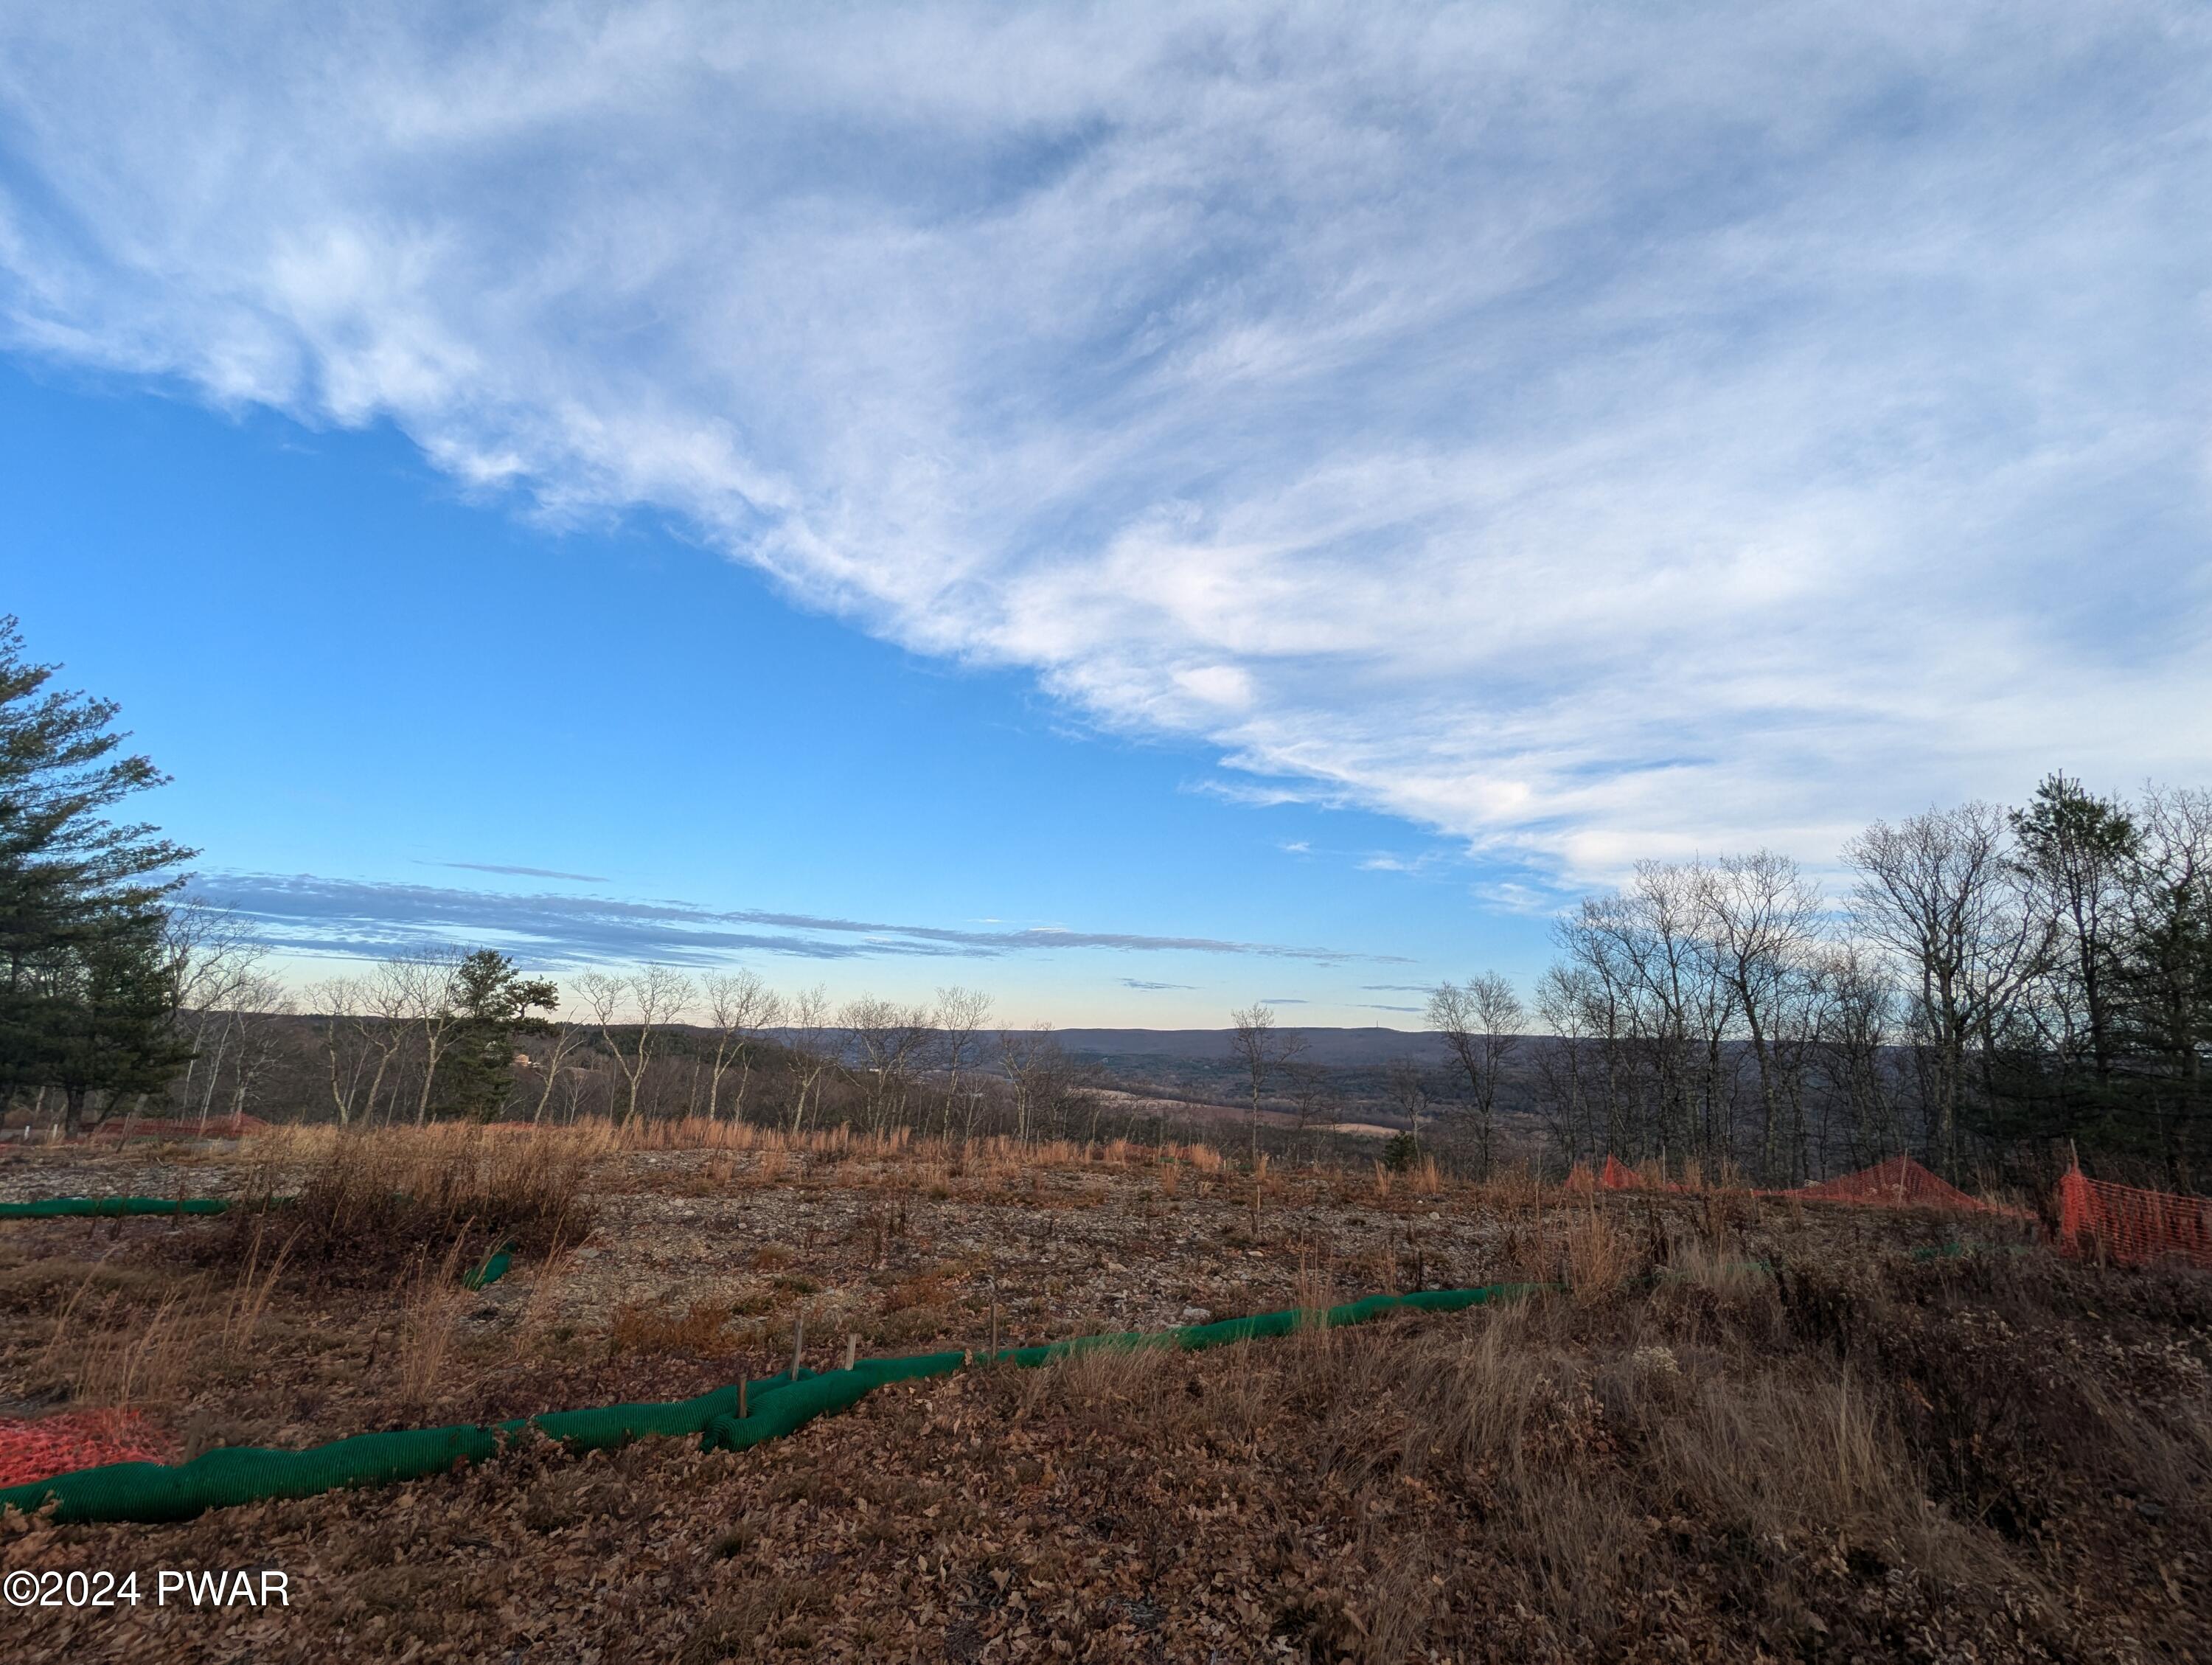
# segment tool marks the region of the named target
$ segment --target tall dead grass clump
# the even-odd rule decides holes
[[[1542,1284],[1561,1280],[1563,1273],[1561,1249],[1556,1231],[1547,1229],[1543,1222],[1536,1221],[1508,1228],[1501,1243],[1502,1257],[1510,1281],[1527,1284]]]
[[[595,1170],[613,1147],[608,1130],[590,1127],[489,1127],[475,1124],[441,1124],[420,1128],[386,1128],[344,1133],[320,1145],[300,1180],[297,1206],[277,1215],[269,1204],[232,1212],[228,1249],[234,1261],[249,1261],[266,1222],[280,1221],[290,1237],[292,1262],[332,1283],[388,1285],[393,1273],[423,1252],[476,1254],[509,1240],[526,1251],[540,1252],[556,1238],[577,1243],[588,1232],[592,1214],[587,1194]]]
[[[1773,1291],[1772,1275],[1767,1269],[1725,1242],[1702,1236],[1671,1248],[1667,1269],[1670,1280],[1735,1299],[1754,1299]]]
[[[1147,1397],[1149,1387],[1176,1352],[1168,1345],[1147,1342],[1130,1344],[1111,1343],[1073,1350],[1052,1366],[1061,1394],[1073,1403],[1097,1407],[1126,1405]]]
[[[279,1279],[297,1239],[297,1231],[291,1234],[271,1253],[264,1254],[267,1236],[258,1231],[250,1247],[245,1267],[228,1291],[222,1305],[216,1343],[226,1358],[237,1358],[251,1352]]]
[[[1490,1553],[1516,1588],[1500,1594],[1545,1615],[1561,1632],[1601,1644],[1673,1551],[1657,1522],[1686,1519],[1719,1534],[1753,1577],[1784,1588],[1825,1554],[1872,1549],[1878,1562],[1967,1580],[1992,1573],[1991,1554],[1948,1515],[1929,1507],[1922,1477],[1885,1403],[1832,1357],[1750,1342],[1682,1347],[1657,1311],[1621,1332],[1574,1303],[1535,1302],[1486,1311],[1474,1333],[1440,1332],[1408,1350],[1398,1363],[1394,1413],[1401,1419],[1398,1461],[1480,1499]]]
[[[401,1405],[409,1412],[419,1412],[432,1404],[447,1379],[463,1315],[475,1297],[460,1281],[461,1259],[457,1243],[434,1266],[427,1254],[419,1256],[403,1297],[395,1358],[396,1393]]]
[[[1285,1387],[1292,1402],[1314,1409],[1325,1403],[1334,1390],[1340,1337],[1328,1321],[1329,1310],[1339,1302],[1334,1279],[1322,1267],[1302,1266],[1296,1282],[1294,1301],[1299,1321],[1285,1366]]]
[[[549,1339],[562,1292],[573,1267],[566,1255],[567,1245],[556,1237],[538,1263],[518,1321],[517,1333],[523,1348],[532,1349],[541,1346]]]
[[[1751,1367],[1707,1374],[1655,1394],[1649,1371],[1632,1380],[1617,1373],[1611,1386],[1651,1468],[1644,1485],[1663,1485],[1699,1516],[1743,1522],[1755,1540],[1805,1541],[1825,1535],[1845,1547],[1879,1547],[1892,1559],[1942,1576],[1971,1580],[1989,1573],[1988,1558],[1946,1516],[1925,1507],[1924,1485],[1881,1401],[1845,1372],[1838,1376]]]
[[[88,1406],[121,1410],[181,1403],[203,1382],[252,1363],[254,1346],[290,1248],[289,1241],[271,1254],[264,1254],[259,1236],[242,1274],[218,1290],[204,1273],[160,1288],[149,1311],[143,1286],[111,1286],[95,1301],[90,1294],[102,1271],[97,1264],[65,1301],[39,1355],[41,1372],[67,1384],[71,1400]]]
[[[1587,1303],[1605,1299],[1620,1291],[1629,1274],[1632,1254],[1628,1243],[1601,1209],[1593,1205],[1585,1210],[1570,1211],[1563,1243],[1565,1278],[1576,1300]]]
[[[172,1290],[161,1297],[150,1314],[132,1313],[118,1322],[112,1299],[89,1312],[80,1309],[76,1316],[82,1322],[71,1328],[58,1325],[48,1357],[75,1401],[105,1409],[125,1410],[179,1403],[187,1396],[208,1331],[207,1313],[187,1290]]]
[[[1486,1176],[1468,1188],[1467,1198],[1472,1207],[1509,1220],[1540,1217],[1543,1211],[1546,1188],[1540,1172],[1532,1164],[1497,1164]]]

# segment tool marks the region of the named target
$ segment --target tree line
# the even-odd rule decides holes
[[[1533,991],[1538,1036],[1520,1040],[1525,1012],[1510,985],[1493,975],[1436,991],[1427,1012],[1458,1063],[1458,1095],[1485,1162],[1504,1061],[1518,1048],[1523,1086],[1564,1158],[1656,1159],[1674,1171],[1735,1170],[1778,1186],[1906,1153],[1953,1176],[1977,1169],[2035,1175],[2085,1152],[2160,1182],[2191,1188],[2201,1177],[2212,1120],[2205,1066],[2212,1049],[2212,793],[2149,787],[2133,799],[2102,797],[2055,773],[2017,810],[1978,802],[1872,824],[1841,852],[1848,889],[1832,898],[1789,858],[1767,851],[1715,860],[1639,863],[1623,888],[1581,900],[1553,928],[1558,955]]]
[[[1474,1167],[1498,1159],[1510,1111],[1532,1111],[1562,1160],[1615,1156],[1786,1184],[1903,1152],[1943,1170],[2047,1165],[2062,1145],[2192,1188],[2212,1129],[2212,793],[2154,787],[2123,800],[2055,773],[2017,810],[1977,802],[1871,825],[1841,852],[1845,891],[1831,897],[1788,857],[1770,852],[1638,866],[1621,889],[1583,899],[1555,923],[1557,956],[1528,1000],[1494,971],[1434,989],[1425,1015],[1444,1043],[1448,1072],[1392,1065],[1383,1092],[1419,1140],[1425,1118],[1446,1120]],[[993,1030],[985,996],[948,987],[930,1005],[774,991],[750,971],[587,970],[562,992],[489,948],[411,952],[294,993],[269,972],[266,949],[228,915],[179,896],[191,852],[114,812],[166,777],[124,746],[114,703],[57,688],[9,617],[0,620],[0,1105],[76,1131],[118,1114],[218,1117],[272,1104],[348,1121],[741,1115],[800,1130],[831,1121],[953,1135],[1085,1136],[1128,1121],[1044,1030]],[[1256,1161],[1264,1108],[1286,1111],[1301,1133],[1342,1114],[1342,1087],[1259,1005],[1233,1015]]]

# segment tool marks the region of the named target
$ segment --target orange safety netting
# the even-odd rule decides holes
[[[2143,1264],[2171,1257],[2212,1269],[2212,1200],[2147,1190],[2093,1180],[2075,1170],[2062,1176],[2059,1188],[2060,1246],[2076,1255],[2097,1251],[2124,1264]]]
[[[1917,1162],[1900,1155],[1854,1173],[1804,1186],[1785,1194],[1804,1199],[1839,1201],[1876,1206],[1926,1207],[1968,1212],[2004,1212],[1960,1190]]]
[[[1643,1177],[1633,1170],[1621,1164],[1608,1152],[1598,1182],[1601,1188],[1607,1190],[1641,1188],[1645,1185]]]
[[[172,1461],[177,1455],[173,1442],[135,1412],[95,1411],[63,1413],[36,1419],[0,1418],[0,1489],[85,1468],[127,1461]]]
[[[1607,1154],[1602,1170],[1595,1175],[1586,1163],[1576,1162],[1563,1183],[1565,1190],[1579,1194],[1600,1188],[1607,1190],[1654,1189],[1678,1192],[1686,1188],[1670,1182],[1662,1182],[1655,1186],[1636,1170],[1620,1162],[1613,1155]]]

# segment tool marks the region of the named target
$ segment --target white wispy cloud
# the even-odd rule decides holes
[[[525,866],[471,862],[448,861],[420,865],[432,865],[456,870],[485,872],[495,875],[559,879],[592,884],[604,884],[610,882],[603,876],[590,875]]]
[[[2053,763],[2114,786],[2202,770],[2202,735],[2178,715],[2212,705],[2212,392],[2209,393],[2212,17],[2189,3],[2100,8],[2033,0],[1945,9],[1866,3],[1713,12],[1565,7],[909,6],[774,15],[678,3],[465,12],[423,3],[316,13],[246,5],[20,7],[0,21],[0,319],[16,349],[151,376],[328,424],[392,420],[458,478],[556,518],[664,510],[816,605],[919,651],[1026,669],[1091,722],[1215,744],[1241,796],[1360,805],[1448,831],[1528,882],[1613,873],[1632,858],[1766,842],[1820,860],[1865,817],[1972,794],[2015,794]]]
[[[679,899],[647,900],[495,890],[293,875],[222,872],[197,877],[193,893],[252,927],[258,938],[287,952],[337,958],[402,956],[446,945],[495,942],[538,965],[665,963],[709,966],[745,956],[772,955],[824,961],[976,958],[1084,951],[1241,957],[1328,964],[1404,963],[1404,956],[1358,953],[1329,947],[1243,942],[1202,937],[1090,931],[1056,927],[983,931],[752,909],[717,908]],[[1125,981],[1130,987],[1184,988],[1191,985]]]

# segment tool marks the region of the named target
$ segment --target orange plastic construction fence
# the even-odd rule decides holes
[[[177,1454],[173,1442],[137,1413],[125,1411],[70,1412],[35,1419],[0,1418],[0,1488],[44,1479],[80,1468],[124,1461],[171,1462]]]
[[[2063,1176],[2059,1188],[2061,1247],[2075,1255],[2099,1253],[2124,1264],[2140,1265],[2174,1257],[2200,1267],[2212,1268],[2212,1200],[2136,1188],[2090,1179],[2075,1170]]]
[[[1595,1175],[1586,1163],[1578,1161],[1573,1165],[1562,1185],[1570,1193],[1585,1194],[1599,1188],[1613,1191],[1640,1189],[1678,1193],[1692,1188],[1669,1181],[1650,1182],[1635,1169],[1620,1163],[1614,1156],[1607,1153],[1601,1170]]]
[[[1923,1207],[1968,1212],[2004,1212],[1957,1188],[1916,1161],[1900,1155],[1856,1172],[1802,1187],[1786,1194],[1803,1199],[1899,1207]]]

